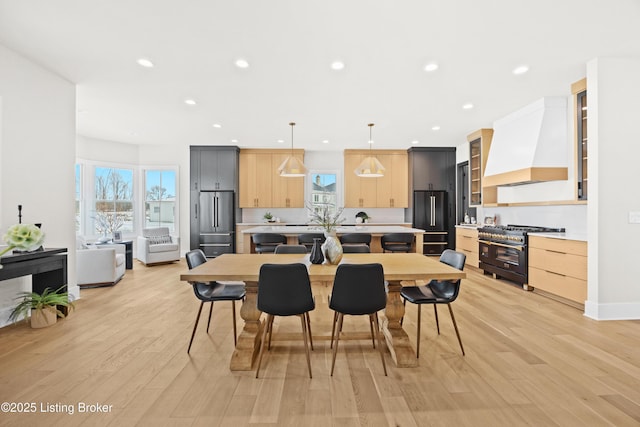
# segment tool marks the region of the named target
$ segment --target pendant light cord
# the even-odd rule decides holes
[[[289,123],[291,127],[291,156],[293,157],[294,154],[293,149],[293,131],[295,124],[295,122],[290,122],[292,123]]]

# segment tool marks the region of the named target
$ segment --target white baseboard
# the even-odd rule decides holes
[[[588,317],[597,320],[640,320],[640,302],[622,303],[616,303],[600,304],[587,300],[585,303],[584,315]]]

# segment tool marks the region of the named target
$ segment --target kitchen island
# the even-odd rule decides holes
[[[380,240],[382,235],[390,233],[412,233],[415,237],[411,252],[416,252],[416,248],[422,248],[424,230],[398,225],[381,225],[366,224],[355,226],[342,226],[337,228],[336,233],[339,236],[343,234],[356,233],[368,233],[372,235],[371,246],[371,252],[376,253],[381,253],[382,249]],[[322,227],[316,225],[302,226],[270,225],[249,228],[242,231],[244,253],[255,253],[255,247],[252,241],[251,236],[258,233],[275,233],[287,236],[287,244],[298,244],[297,235],[307,233],[323,233]]]

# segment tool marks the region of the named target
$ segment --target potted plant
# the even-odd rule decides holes
[[[15,322],[22,318],[26,318],[31,311],[31,319],[30,323],[32,328],[40,328],[50,326],[56,323],[58,317],[65,317],[64,313],[57,308],[60,306],[74,308],[73,302],[69,300],[69,296],[67,292],[60,292],[61,289],[54,291],[47,287],[41,295],[35,292],[21,292],[17,299],[23,298],[10,314],[9,320]]]
[[[266,212],[263,216],[264,219],[268,222],[274,222],[272,214],[270,212]]]

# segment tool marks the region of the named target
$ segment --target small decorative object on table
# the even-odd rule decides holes
[[[320,243],[321,239],[319,238],[313,238],[314,242],[310,253],[310,262],[313,264],[321,264],[323,263],[325,258],[324,257],[322,250],[322,244]]]
[[[368,222],[370,218],[365,212],[361,211],[356,214],[356,223],[366,223]]]
[[[116,242],[121,242],[122,240],[122,232],[120,231],[114,231],[113,234],[113,241]]]
[[[97,211],[94,217],[96,230],[102,235],[98,240],[99,243],[105,243],[112,240],[113,233],[119,230],[124,223],[124,215],[120,213],[115,212]]]
[[[318,206],[306,205],[310,215],[310,221],[323,227],[326,239],[322,247],[323,252],[326,259],[330,264],[338,264],[342,258],[343,254],[342,247],[336,235],[336,230],[339,225],[344,222],[345,218],[341,218],[344,208],[336,208],[328,205]]]
[[[14,249],[25,251],[34,251],[41,247],[44,240],[45,235],[36,225],[30,224],[18,224],[11,226],[3,237],[3,239],[7,244],[9,246],[0,252],[0,256]],[[2,268],[1,263],[0,268]]]

